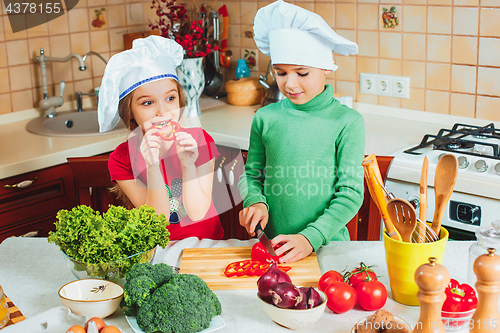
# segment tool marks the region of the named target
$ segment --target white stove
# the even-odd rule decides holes
[[[456,156],[459,162],[459,169],[456,183],[445,212],[442,223],[450,232],[450,239],[475,239],[474,233],[479,226],[487,226],[500,217],[500,129],[495,129],[493,123],[482,127],[463,124],[456,124],[450,129],[441,129],[436,135],[426,134],[419,145],[397,151],[393,154],[394,158],[387,175],[386,188],[396,196],[407,200],[415,206],[418,214],[420,201],[420,194],[419,185],[424,155],[429,159],[427,207],[427,221],[432,221],[435,203],[434,192],[434,175],[436,166],[440,157],[446,154],[452,154]]]

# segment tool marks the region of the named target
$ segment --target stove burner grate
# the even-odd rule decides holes
[[[459,152],[470,155],[485,157],[481,152],[488,151],[492,151],[492,154],[488,154],[488,157],[500,160],[500,129],[495,129],[493,123],[482,127],[471,125],[457,124],[451,129],[442,129],[435,135],[426,134],[419,145],[404,151],[406,153],[416,155],[423,154],[417,150],[428,147],[432,147],[433,149],[454,152]],[[485,139],[499,140],[498,143],[485,142]],[[469,140],[463,139],[469,136],[480,140]]]
[[[462,152],[466,151],[468,152],[472,152],[475,145],[475,143],[466,141],[456,141],[452,139],[436,139],[433,143],[434,149],[443,150],[461,151]]]

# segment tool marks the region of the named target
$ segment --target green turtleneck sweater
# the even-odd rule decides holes
[[[281,102],[265,106],[257,111],[252,124],[249,149],[245,171],[238,184],[245,208],[260,202],[266,203],[269,210],[269,220],[265,230],[267,236],[271,238],[281,234],[301,234],[308,239],[315,251],[322,245],[326,245],[333,240],[350,240],[346,225],[358,211],[363,201],[363,170],[361,164],[364,157],[365,135],[363,117],[356,111],[342,104],[333,97],[333,88],[327,84],[323,92],[305,104],[297,105],[286,99]]]

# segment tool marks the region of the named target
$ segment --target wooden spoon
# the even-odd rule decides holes
[[[453,154],[445,154],[439,161],[436,167],[434,179],[435,205],[434,218],[433,216],[432,228],[437,235],[439,235],[441,226],[442,219],[447,204],[453,191],[456,182],[458,171],[458,160]]]
[[[398,231],[402,239],[402,241],[412,243],[412,235],[416,227],[417,223],[417,219],[415,210],[411,204],[407,200],[397,198],[390,201],[387,205],[387,210],[390,218],[392,222]]]
[[[421,173],[420,186],[420,206],[419,217],[422,222],[426,224],[427,202],[427,184],[428,166],[429,162],[427,157],[425,155],[424,159]],[[418,243],[424,243],[426,238],[426,228],[420,226],[419,231]]]

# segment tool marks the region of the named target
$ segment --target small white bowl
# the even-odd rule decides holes
[[[97,317],[104,318],[115,312],[118,308],[123,297],[124,291],[122,286],[113,282],[100,279],[83,279],[70,282],[61,287],[58,293],[63,305],[71,309],[73,313],[80,316],[85,315],[89,317]]]
[[[293,330],[304,330],[313,328],[313,324],[318,321],[325,311],[327,298],[323,292],[315,288],[321,296],[321,303],[317,306],[311,309],[290,309],[280,308],[263,300],[257,292],[257,296],[260,301],[264,311],[272,320],[278,324]]]

